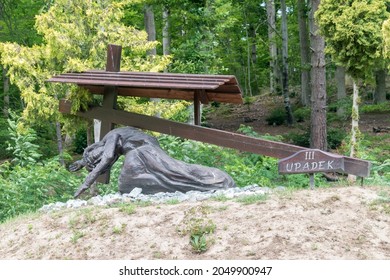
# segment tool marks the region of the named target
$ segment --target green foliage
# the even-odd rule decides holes
[[[390,113],[390,102],[383,102],[385,103],[375,104],[366,104],[361,106],[360,111],[363,113]]]
[[[327,136],[328,148],[331,149],[337,149],[343,142],[347,136],[347,133],[344,131],[339,129],[333,128],[329,128],[328,131]]]
[[[268,198],[267,194],[257,194],[253,195],[249,195],[240,197],[236,199],[236,201],[245,205],[253,204],[258,203],[264,203],[267,199]]]
[[[86,129],[81,129],[76,132],[75,137],[73,143],[74,148],[73,151],[78,154],[83,154],[84,150],[87,146],[87,133]]]
[[[125,6],[133,1],[127,0],[116,1],[106,0],[98,1],[86,0],[56,0],[46,11],[36,17],[36,29],[43,39],[43,44],[27,47],[14,43],[4,43],[0,44],[1,63],[9,69],[10,81],[17,86],[26,105],[23,114],[25,120],[37,123],[49,120],[56,120],[61,118],[58,112],[58,98],[66,97],[72,99],[78,106],[85,105],[89,98],[83,90],[75,86],[47,83],[46,80],[55,74],[72,71],[82,71],[88,69],[104,69],[106,61],[106,48],[109,43],[113,44],[122,45],[123,49],[121,64],[121,70],[148,71],[159,71],[165,68],[171,58],[158,56],[152,57],[146,57],[146,51],[156,46],[157,42],[148,42],[146,32],[140,31],[130,26],[126,26],[121,22]]]
[[[310,147],[310,133],[308,129],[307,131],[303,132],[291,132],[289,133],[285,136],[288,141],[295,145],[308,148]]]
[[[345,67],[347,71],[355,78],[365,78],[369,71],[378,66],[382,57],[383,43],[382,30],[381,30],[383,22],[390,16],[386,9],[386,3],[382,0],[347,0],[341,2],[337,0],[322,0],[318,10],[316,13],[316,18],[322,34],[325,36],[327,52],[332,55],[333,60],[337,63]]]
[[[303,122],[311,119],[310,118],[311,111],[309,107],[302,107],[297,109],[293,112],[294,120],[295,118],[296,122]]]
[[[333,128],[329,128],[327,132],[327,136],[328,148],[331,149],[337,149],[343,142],[347,135],[343,130]],[[310,148],[310,134],[309,130],[304,132],[298,132],[300,133],[292,132],[290,133],[285,136],[289,141],[295,145],[299,145],[298,146]]]
[[[190,238],[190,244],[194,252],[199,253],[203,253],[209,249],[210,245],[209,235],[215,232],[216,226],[212,220],[208,218],[211,208],[207,206],[196,206],[191,208],[185,212],[185,216],[182,222],[182,225],[177,228],[179,235],[185,235],[189,234]]]
[[[0,222],[19,214],[31,211],[35,211],[44,205],[52,202],[65,201],[72,198],[74,190],[82,183],[85,173],[78,175],[71,174],[62,166],[58,163],[58,158],[54,158],[46,160],[39,164],[22,166],[18,165],[11,168],[10,163],[5,163],[0,166]]]
[[[7,150],[8,145],[7,143],[11,140],[8,129],[8,121],[2,118],[0,118],[0,160],[5,159],[11,157],[12,153],[10,153],[12,152]]]
[[[188,163],[194,163],[218,168],[225,171],[232,176],[238,186],[246,186],[252,184],[257,184],[261,186],[269,186],[273,185],[273,181],[277,176],[277,160],[272,158],[262,156],[250,153],[241,153],[235,150],[220,147],[204,143],[181,139],[176,137],[163,135],[159,139],[160,145],[172,157]]]
[[[286,110],[283,108],[282,107],[274,109],[266,119],[268,125],[280,125],[284,124],[287,118]]]
[[[42,155],[38,152],[39,146],[33,143],[38,139],[36,133],[33,129],[29,128],[21,129],[18,125],[20,118],[17,118],[17,116],[11,113],[12,118],[8,120],[9,127],[8,128],[10,139],[8,143],[7,151],[11,152],[13,156],[12,162],[17,165],[24,166],[35,164],[39,159]]]

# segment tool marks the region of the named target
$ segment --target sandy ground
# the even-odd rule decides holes
[[[7,259],[246,259],[390,259],[390,187],[333,187],[324,189],[292,191],[285,191],[269,195],[266,200],[247,205],[236,200],[220,201],[211,200],[195,203],[168,204],[131,207],[127,205],[111,207],[92,207],[73,210],[67,210],[46,214],[30,214],[12,220],[0,225],[0,259]],[[206,236],[208,249],[202,253],[195,252],[190,244],[190,228],[200,223],[215,225],[215,230]]]

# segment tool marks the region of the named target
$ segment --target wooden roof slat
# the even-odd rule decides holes
[[[141,82],[117,80],[99,80],[93,79],[71,78],[53,78],[49,81],[53,82],[74,83],[80,85],[89,85],[112,86],[134,87],[151,88],[163,88],[186,89],[214,89],[218,87],[218,85],[210,84],[202,84],[190,83],[182,84],[169,82],[165,83],[157,82]]]
[[[70,73],[62,74],[58,77],[70,78],[75,77],[79,77],[79,78],[83,77],[109,79],[107,78],[121,79],[125,80],[132,79],[159,80],[164,81],[166,80],[173,81],[187,81],[208,82],[229,83],[232,78],[231,76],[221,77],[205,77],[182,75],[178,76],[164,75],[137,75],[133,73],[127,74],[120,72],[85,72],[81,73]]]
[[[85,75],[72,76],[67,74],[63,75],[57,79],[64,79],[71,80],[73,79],[78,80],[93,80],[95,84],[100,82],[104,85],[106,81],[112,81],[129,82],[129,84],[134,82],[138,82],[148,84],[159,84],[174,83],[186,85],[198,84],[199,85],[206,85],[219,86],[224,84],[224,80],[217,80],[213,81],[209,80],[179,80],[163,79],[157,78],[159,79],[136,78],[129,77],[107,76],[101,76],[101,77]],[[58,78],[54,78],[52,79],[56,79]]]
[[[215,101],[229,103],[243,103],[241,91],[234,75],[217,75],[195,74],[143,72],[128,72],[124,71],[118,72],[114,72],[99,70],[92,70],[79,73],[66,73],[55,76],[48,80],[50,82],[73,83],[85,88],[93,94],[104,94],[104,86],[113,86],[117,87],[118,95],[127,96],[147,97],[188,100],[194,100],[194,92],[198,90],[202,90],[206,93],[201,101],[203,103],[211,101]]]

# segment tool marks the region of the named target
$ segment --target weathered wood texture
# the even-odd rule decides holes
[[[241,90],[234,76],[226,75],[211,75],[189,74],[156,73],[146,72],[111,72],[94,70],[80,73],[68,73],[55,76],[48,80],[50,82],[73,83],[78,85],[87,89],[93,94],[104,94],[104,86],[113,86],[117,87],[118,95],[127,96],[174,99],[194,101],[196,91],[203,92],[200,100],[202,104],[206,104],[211,101],[240,104],[243,103]]]
[[[289,157],[283,159],[278,162],[278,170],[280,174],[290,174],[307,173],[330,172],[344,172],[344,157],[342,156],[329,153],[322,151],[318,149],[306,149],[298,152]]]
[[[118,110],[108,109],[100,107],[94,107],[87,111],[76,113],[81,117],[101,119],[105,118],[114,123],[119,124],[126,125],[149,130],[193,140],[200,141],[221,146],[277,158],[287,158],[295,153],[307,149],[302,147],[283,143],[255,138],[235,133],[197,126],[179,123],[154,117],[137,114]],[[358,176],[365,177],[369,175],[370,166],[370,162],[354,158],[344,157],[344,172]],[[70,111],[62,111],[62,113],[70,113]],[[66,108],[66,106],[60,106],[60,108]]]

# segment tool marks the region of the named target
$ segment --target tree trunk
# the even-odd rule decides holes
[[[381,69],[377,71],[376,71],[375,75],[376,79],[376,85],[374,98],[374,102],[377,104],[381,103],[386,102],[386,79],[387,73],[386,69]]]
[[[358,149],[359,135],[360,134],[359,127],[359,91],[358,82],[354,77],[353,82],[353,94],[352,115],[351,131],[350,148],[350,157],[356,157]],[[348,182],[352,184],[356,182],[356,176],[354,175],[349,174],[348,177]]]
[[[286,111],[287,117],[287,121],[288,125],[292,125],[293,123],[293,117],[292,112],[289,95],[288,74],[288,40],[287,25],[286,2],[285,0],[281,0],[282,18],[282,88],[284,99],[284,104]]]
[[[275,12],[275,5],[274,0],[267,0],[266,3],[267,12],[268,30],[269,47],[270,57],[270,94],[277,94],[278,75],[277,54],[276,33]]]
[[[145,28],[148,35],[148,41],[155,41],[156,39],[156,33],[155,22],[154,17],[153,6],[149,5],[145,5],[144,10],[144,16]],[[157,54],[156,48],[154,48],[148,51],[148,55],[152,56]],[[154,103],[156,104],[160,102],[160,98],[151,98],[150,100]],[[156,118],[161,116],[161,112],[156,112],[155,114]]]
[[[89,146],[93,144],[94,142],[94,125],[93,120],[87,120],[87,127],[86,131],[87,137],[87,146]]]
[[[156,41],[156,33],[154,16],[153,7],[150,5],[145,5],[144,10],[144,18],[145,28],[148,35],[148,41]],[[150,50],[148,52],[149,55],[156,55],[156,48],[154,48]]]
[[[345,68],[341,66],[337,66],[335,75],[337,90],[337,100],[340,101],[346,98],[346,94],[345,77]],[[345,112],[344,108],[340,106],[338,106],[337,111],[337,115],[340,116],[344,116]]]
[[[56,122],[56,129],[57,143],[59,154],[59,161],[62,166],[65,166],[65,162],[63,156],[63,151],[64,153],[63,146],[62,136],[61,129],[61,124],[58,122]]]
[[[311,0],[310,24],[311,44],[312,53],[311,58],[311,117],[311,147],[314,148],[326,151],[327,149],[327,128],[326,105],[326,80],[325,57],[324,50],[325,46],[325,42],[323,37],[319,35],[318,27],[314,19],[314,13],[317,11],[320,0]]]
[[[300,47],[301,63],[301,101],[302,105],[307,106],[309,105],[310,91],[310,61],[309,46],[309,42],[307,22],[306,1],[304,0],[298,0],[298,12],[299,34]]]
[[[9,78],[7,75],[7,68],[2,66],[3,88],[4,98],[3,110],[3,114],[5,118],[8,118],[9,116],[10,96],[9,98]]]
[[[163,11],[163,55],[170,55],[170,43],[169,22],[169,18],[170,12],[168,8],[164,6]]]

